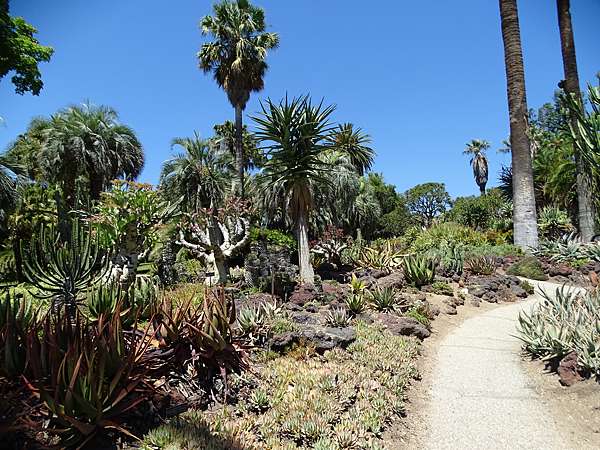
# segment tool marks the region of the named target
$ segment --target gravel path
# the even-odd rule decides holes
[[[514,337],[517,317],[521,309],[529,310],[540,298],[538,294],[525,301],[494,309],[467,320],[444,339],[439,348],[432,381],[430,409],[428,413],[427,436],[424,449],[570,449],[569,442],[565,439],[550,412],[536,393],[521,366],[520,357],[520,341]],[[539,283],[540,287],[554,290],[556,286],[548,283]]]

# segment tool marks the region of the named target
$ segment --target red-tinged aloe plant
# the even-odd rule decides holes
[[[135,438],[123,425],[123,420],[127,413],[150,397],[151,389],[146,381],[149,369],[146,351],[149,345],[148,332],[127,334],[122,330],[121,317],[117,312],[107,320],[102,316],[95,322],[87,322],[80,314],[76,314],[74,322],[65,316],[47,315],[43,322],[43,332],[33,331],[28,335],[28,372],[26,376],[26,384],[44,403],[52,416],[50,431],[59,434],[65,446],[82,445],[90,441],[101,429],[112,429]]]

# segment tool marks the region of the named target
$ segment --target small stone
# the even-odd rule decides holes
[[[404,284],[404,275],[400,272],[394,272],[386,276],[377,279],[376,283],[377,287],[382,288],[401,288]]]
[[[516,297],[521,298],[526,298],[528,295],[526,291],[520,286],[516,285],[512,285],[510,288],[510,290]]]
[[[441,308],[441,312],[448,315],[455,315],[457,314],[457,310],[454,306],[447,304],[443,303]]]

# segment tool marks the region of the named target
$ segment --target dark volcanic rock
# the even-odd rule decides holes
[[[304,284],[296,287],[289,299],[289,302],[302,306],[310,302],[320,300],[321,292],[316,286],[308,284]]]
[[[578,357],[577,353],[573,351],[565,356],[560,362],[557,371],[560,378],[560,383],[566,386],[570,386],[583,379],[578,371]]]
[[[343,328],[319,327],[310,329],[306,329],[300,332],[300,337],[306,340],[308,344],[314,346],[315,350],[321,353],[327,350],[330,350],[336,347],[340,347],[344,348],[354,341],[356,338],[356,330],[352,327]]]
[[[548,275],[552,277],[557,276],[569,277],[573,272],[573,269],[569,266],[565,264],[559,264],[557,265],[550,265],[547,269]]]
[[[415,319],[411,317],[398,316],[393,314],[380,313],[376,315],[376,320],[383,324],[390,332],[396,335],[409,336],[414,336],[422,340],[430,336],[430,331],[423,325]]]
[[[455,315],[457,314],[457,310],[454,306],[447,304],[443,303],[441,307],[441,312],[448,315]]]
[[[269,341],[268,345],[270,349],[274,351],[281,352],[288,348],[292,345],[298,342],[299,338],[298,333],[294,332],[285,332],[276,335],[272,337]]]
[[[404,275],[400,272],[394,272],[390,274],[381,278],[377,279],[376,283],[377,287],[384,288],[395,288],[400,289],[404,284]]]
[[[516,297],[521,298],[525,298],[529,295],[527,293],[521,286],[517,285],[512,285],[510,288],[511,291]]]

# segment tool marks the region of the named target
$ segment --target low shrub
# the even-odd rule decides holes
[[[410,248],[411,251],[416,253],[425,252],[433,248],[437,248],[441,245],[455,246],[460,245],[468,246],[469,245],[477,246],[486,244],[487,240],[484,234],[473,229],[462,225],[451,222],[444,222],[433,226],[421,232],[414,240]]]
[[[349,326],[352,319],[345,308],[341,307],[332,309],[328,312],[325,318],[327,325],[336,328],[344,328]]]
[[[253,227],[250,231],[250,242],[265,241],[272,244],[284,247],[291,252],[295,252],[297,244],[295,240],[292,236],[277,229],[259,228]]]
[[[365,310],[366,306],[366,301],[365,296],[362,292],[360,293],[351,293],[347,296],[345,300],[346,306],[352,315],[357,315],[361,313]]]
[[[523,342],[526,351],[537,357],[549,358],[561,358],[574,351],[577,353],[579,366],[593,375],[600,376],[600,296],[598,292],[592,292],[580,293],[565,286],[557,288],[553,295],[542,291],[543,301],[536,305],[529,314],[525,313],[520,314],[518,327],[519,337]]]
[[[413,318],[426,327],[429,328],[431,323],[430,319],[426,316],[424,311],[417,306],[413,306],[407,311],[405,315],[409,317]]]
[[[521,280],[520,283],[521,288],[523,288],[528,295],[531,295],[535,293],[535,287],[530,283],[526,280]]]
[[[511,265],[507,270],[507,274],[512,275],[519,276],[531,279],[538,280],[547,280],[548,278],[544,272],[540,261],[534,256],[527,256]]]
[[[444,282],[436,281],[431,285],[432,289],[432,290],[435,294],[442,295],[453,296],[454,294],[454,290],[450,284]]]

